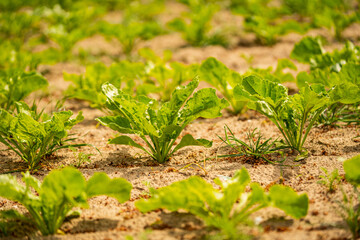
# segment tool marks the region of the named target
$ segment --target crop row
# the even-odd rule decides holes
[[[64,221],[80,214],[73,207],[87,208],[89,198],[101,195],[113,197],[122,203],[130,199],[132,185],[123,178],[110,179],[105,173],[96,173],[87,181],[78,169],[69,167],[51,171],[41,182],[30,174],[40,169],[43,162],[56,151],[86,146],[97,147],[86,143],[79,144],[70,132],[73,127],[84,119],[81,111],[72,119],[73,112],[57,109],[49,114],[38,108],[36,103],[29,105],[23,101],[34,91],[47,89],[48,81],[38,71],[39,65],[64,61],[81,60],[87,64],[85,74],[63,74],[64,79],[71,84],[64,94],[64,99],[70,98],[88,101],[91,107],[99,109],[105,114],[95,120],[121,134],[109,140],[110,144],[126,145],[139,148],[160,164],[166,163],[177,150],[187,146],[212,147],[212,140],[196,139],[190,134],[182,134],[185,127],[198,118],[217,118],[224,109],[235,115],[241,114],[250,109],[257,111],[275,124],[282,136],[281,140],[264,139],[256,129],[249,132],[247,142],[238,139],[229,127],[225,126],[225,137],[220,140],[242,154],[283,166],[284,150],[297,152],[296,162],[302,160],[310,155],[303,146],[314,125],[360,124],[360,48],[348,40],[341,50],[325,51],[323,38],[305,37],[295,45],[290,57],[309,66],[310,70],[293,75],[288,70],[297,71],[296,65],[289,59],[280,59],[275,69],[250,68],[244,75],[232,70],[215,58],[208,58],[201,63],[188,65],[172,61],[172,51],[164,51],[162,56],[156,55],[151,49],[143,48],[133,55],[139,40],[148,40],[158,35],[175,31],[180,32],[188,44],[195,46],[218,44],[227,47],[238,30],[228,32],[224,26],[217,26],[212,19],[215,14],[225,10],[244,17],[243,30],[256,34],[257,42],[270,45],[275,43],[278,37],[293,31],[303,33],[312,28],[325,27],[333,30],[336,38],[341,41],[343,29],[360,20],[356,3],[340,0],[333,1],[319,0],[315,1],[283,0],[277,5],[268,0],[224,1],[180,0],[187,10],[164,25],[158,18],[166,5],[164,1],[100,1],[94,0],[72,1],[22,1],[5,0],[0,3],[0,142],[26,163],[21,185],[13,175],[7,174],[0,175],[0,196],[21,203],[31,215],[23,215],[14,209],[0,211],[0,234],[7,235],[15,221],[19,220],[33,225],[44,235],[56,234]],[[239,226],[250,224],[249,215],[261,209],[272,206],[297,219],[306,216],[309,203],[307,194],[297,194],[292,188],[281,185],[272,186],[268,191],[251,181],[247,171],[241,168],[230,180],[215,179],[216,188],[199,177],[192,177],[163,188],[149,190],[151,198],[138,200],[135,205],[142,213],[162,208],[172,211],[184,209],[202,219],[206,225],[219,229],[223,238],[233,239],[242,237]],[[353,195],[349,196],[344,192],[341,204],[346,222],[355,240],[359,235],[360,208],[352,208],[360,198],[358,187],[360,180],[360,156],[344,161],[345,177],[354,187]],[[98,61],[100,56],[94,56],[84,50],[80,50],[76,59],[73,53],[77,42],[99,33],[109,40],[117,39],[127,60],[119,60],[123,56],[111,56],[116,62],[108,66]],[[336,181],[340,178],[338,172],[329,173],[324,169],[323,183],[332,190]],[[121,9],[123,17],[119,23],[111,23],[105,20],[107,11]],[[300,91],[291,95],[283,83],[295,82]],[[213,87],[198,89],[199,81],[203,81]],[[137,142],[129,136],[136,134],[145,144]],[[283,158],[275,160],[266,156],[274,153]],[[47,48],[41,52],[36,49],[45,44]]]
[[[75,45],[82,40],[94,35],[101,35],[110,41],[116,39],[122,47],[122,51],[127,57],[131,56],[139,41],[146,41],[156,36],[173,32],[180,32],[185,40],[190,44],[195,46],[216,45],[230,46],[233,39],[241,39],[244,31],[254,33],[259,43],[270,45],[275,44],[278,37],[291,32],[296,32],[302,34],[313,28],[327,28],[334,32],[335,37],[339,40],[343,39],[342,33],[348,26],[359,21],[358,7],[356,1],[334,0],[330,1],[326,0],[307,1],[293,0],[281,0],[279,4],[269,0],[249,0],[243,1],[233,0],[225,1],[193,0],[180,1],[186,8],[180,15],[165,23],[160,21],[162,14],[167,6],[165,0],[139,1],[108,1],[104,3],[97,0],[68,1],[46,0],[27,1],[23,0],[5,0],[0,3],[0,37],[3,41],[0,45],[1,51],[11,49],[15,52],[10,57],[2,54],[1,58],[7,59],[20,58],[24,61],[20,65],[28,64],[31,68],[35,67],[40,63],[51,63],[73,59],[72,51]],[[219,26],[214,23],[213,16],[221,11],[226,11],[233,16],[241,16],[243,20],[236,20],[242,23],[242,27],[230,25]],[[106,21],[106,12],[120,10],[123,17],[119,22]],[[93,57],[86,50],[79,50],[78,57],[84,60]],[[34,50],[44,45],[51,46],[42,51]],[[237,40],[231,45],[237,45]]]
[[[145,49],[141,52],[147,56],[148,62],[130,62],[125,60],[107,67],[101,63],[89,66],[84,75],[68,74],[64,73],[64,79],[73,82],[66,91],[67,98],[74,98],[89,101],[93,107],[100,109],[110,115],[96,119],[102,124],[124,135],[111,139],[109,143],[127,145],[139,148],[147,153],[157,162],[164,163],[180,148],[192,145],[211,147],[212,142],[205,139],[195,139],[189,134],[183,136],[180,142],[175,147],[175,142],[185,127],[197,118],[213,118],[221,116],[221,110],[230,106],[229,110],[234,114],[243,112],[247,108],[255,110],[264,115],[275,124],[283,136],[282,148],[289,148],[299,153],[297,160],[304,159],[308,154],[303,146],[310,131],[314,124],[334,124],[338,122],[359,123],[360,81],[359,48],[348,42],[342,50],[329,53],[324,51],[319,38],[306,37],[294,46],[291,56],[297,60],[311,65],[310,73],[300,71],[295,80],[300,91],[293,95],[288,95],[288,89],[281,83],[295,78],[282,72],[285,67],[295,67],[289,59],[279,61],[277,69],[250,69],[245,75],[231,70],[214,58],[209,58],[199,65],[193,64],[188,66],[175,62],[168,63],[165,59],[157,57],[151,50]],[[37,109],[36,104],[31,107],[20,101],[33,91],[42,88],[48,84],[45,78],[33,71],[28,72],[10,68],[4,71],[0,83],[1,126],[0,131],[0,141],[17,154],[26,162],[30,170],[34,170],[45,157],[62,148],[79,147],[87,144],[72,144],[73,139],[68,137],[68,131],[77,123],[83,120],[81,112],[75,119],[71,119],[72,111],[60,111],[49,115]],[[194,92],[201,78],[210,84],[223,95],[225,99],[219,99],[214,88],[205,88]],[[135,134],[142,138],[146,144],[147,148],[131,139],[128,134]],[[150,93],[159,93],[160,102],[146,95]],[[185,86],[180,86],[187,80],[192,80]]]
[[[250,224],[249,215],[265,207],[275,207],[280,209],[286,214],[297,219],[306,216],[309,202],[306,194],[299,195],[289,187],[281,185],[275,185],[271,186],[268,193],[257,183],[251,182],[247,171],[244,167],[230,179],[225,180],[215,179],[216,188],[199,177],[191,177],[159,189],[150,189],[150,199],[142,199],[135,202],[135,206],[142,212],[147,212],[161,208],[176,211],[180,209],[186,210],[203,220],[206,225],[220,230],[220,234],[227,239],[238,239],[245,236],[246,232],[239,232],[238,227]],[[24,215],[13,209],[0,211],[0,231],[6,235],[14,220],[21,220],[34,226],[44,235],[62,233],[59,229],[66,218],[79,216],[81,212],[71,210],[75,207],[88,208],[87,199],[101,195],[105,195],[115,198],[121,203],[130,199],[131,184],[124,179],[120,178],[111,179],[104,173],[95,173],[87,182],[78,169],[67,167],[60,170],[53,170],[45,177],[42,183],[27,172],[23,176],[22,180],[26,186],[21,185],[13,175],[0,175],[0,196],[20,203],[28,210],[30,216]],[[355,239],[359,236],[359,222],[360,210],[353,207],[353,196],[349,196],[344,193],[344,203],[340,206],[344,209],[346,221]],[[344,162],[344,166],[347,180],[353,184],[355,194],[359,195],[357,188],[360,183],[360,155]]]

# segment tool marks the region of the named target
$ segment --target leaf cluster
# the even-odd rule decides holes
[[[359,238],[360,234],[360,207],[359,209],[360,201],[360,193],[358,188],[360,184],[360,155],[358,155],[345,161],[343,165],[345,172],[345,176],[348,181],[353,185],[353,192],[347,195],[343,189],[343,200],[338,202],[341,209],[341,215],[345,221],[349,229],[352,234],[352,239],[354,240]]]
[[[5,70],[0,70],[0,108],[7,110],[13,110],[15,107],[15,102],[23,100],[27,96],[31,93],[42,88],[46,87],[48,84],[47,80],[42,76],[34,71],[28,72],[18,69],[9,69]]]
[[[107,98],[101,93],[101,87],[104,83],[109,82],[118,88],[122,88],[124,92],[131,94],[136,83],[140,83],[136,81],[142,79],[145,73],[145,67],[143,63],[130,62],[125,60],[120,62],[111,64],[109,67],[102,63],[97,63],[87,66],[84,74],[81,75],[64,73],[63,76],[65,81],[69,81],[72,83],[65,92],[65,95],[69,98],[74,98],[84,100],[90,102],[92,107],[104,110],[104,106]]]
[[[139,49],[139,53],[144,60],[145,58],[145,76],[144,85],[140,87],[138,86],[136,91],[138,95],[139,94],[147,95],[149,93],[155,93],[159,94],[162,101],[164,102],[170,100],[172,92],[179,86],[183,84],[187,81],[191,81],[197,74],[198,66],[197,64],[186,65],[179,62],[171,61],[172,55],[171,51],[163,51],[163,57],[157,56],[151,49],[147,48]]]
[[[184,135],[179,143],[173,148],[177,139],[186,126],[197,118],[213,118],[221,116],[220,111],[228,105],[227,101],[216,96],[215,89],[205,88],[198,91],[193,94],[198,85],[198,79],[194,79],[186,86],[180,86],[175,89],[169,102],[159,105],[156,100],[144,96],[132,97],[119,90],[111,84],[107,83],[103,85],[103,92],[107,97],[107,108],[113,112],[114,116],[99,117],[97,120],[102,124],[123,134],[136,134],[145,142],[147,149],[126,135],[121,135],[110,140],[109,143],[134,146],[146,152],[157,162],[162,163],[166,161],[178,150],[186,146],[192,145],[210,147],[213,143],[205,139],[195,139],[189,134]]]
[[[360,60],[359,47],[355,46],[350,42],[346,43],[343,49],[330,52],[325,51],[319,38],[306,37],[296,44],[291,54],[291,57],[301,62],[310,64],[311,69],[311,73],[301,72],[297,75],[297,84],[300,88],[308,84],[320,84],[330,89],[329,94],[331,98],[331,102],[325,112],[319,116],[319,123],[329,125],[339,121],[350,123],[353,122],[358,122],[359,111],[358,106],[360,90],[360,83],[359,79],[360,73]]]
[[[11,175],[0,175],[0,196],[7,199],[20,203],[28,210],[30,217],[21,214],[14,209],[0,212],[0,218],[5,220],[18,219],[32,223],[40,231],[42,235],[56,234],[67,216],[80,215],[72,210],[74,207],[89,208],[87,200],[95,196],[104,195],[115,198],[121,203],[129,200],[132,185],[124,179],[120,178],[111,179],[104,173],[95,173],[87,182],[81,172],[74,168],[68,167],[63,169],[51,171],[44,179],[42,183],[28,172],[24,174],[22,180],[25,185],[19,183],[15,177]]]
[[[241,100],[245,99],[248,100],[248,108],[255,110],[264,115],[275,124],[283,136],[288,146],[297,151],[303,156],[307,156],[307,151],[303,147],[306,139],[312,127],[320,114],[322,113],[329,103],[330,99],[324,88],[320,85],[306,86],[300,89],[300,92],[294,95],[289,96],[287,92],[287,88],[280,84],[254,75],[251,75],[243,79],[242,84],[237,85],[234,90],[234,94],[237,99]]]
[[[327,187],[328,188],[328,192],[332,193],[336,190],[337,186],[341,181],[341,177],[339,174],[338,169],[334,169],[330,174],[329,171],[325,168],[321,168],[321,169],[324,173],[324,175],[320,175],[321,180],[318,181],[318,183],[323,185]]]
[[[235,99],[233,91],[234,87],[238,84],[241,84],[243,78],[238,72],[228,69],[223,63],[212,57],[211,57],[202,62],[199,68],[199,74],[200,78],[210,84],[218,90],[229,102],[231,106],[231,110],[235,114],[242,113],[245,109],[247,101],[239,101]]]
[[[162,101],[168,101],[173,91],[180,85],[187,81],[193,79],[196,74],[198,68],[198,64],[185,65],[181,63],[170,61],[172,55],[170,51],[164,51],[163,57],[158,56],[148,48],[140,49],[139,53],[145,62],[131,62],[127,60],[123,60],[108,66],[102,63],[97,63],[87,66],[85,73],[80,75],[64,73],[64,80],[72,82],[64,94],[69,98],[74,98],[84,100],[90,102],[92,107],[105,111],[106,96],[101,92],[101,85],[108,82],[130,95],[140,95],[157,94]]]
[[[250,224],[250,215],[263,208],[272,206],[280,209],[288,215],[297,219],[306,216],[308,208],[308,198],[306,194],[302,194],[298,195],[294,190],[289,187],[278,185],[273,185],[267,194],[259,184],[250,181],[250,177],[246,169],[242,168],[241,170],[236,172],[232,178],[223,182],[218,178],[214,180],[217,187],[215,188],[200,177],[194,176],[184,180],[176,182],[168,186],[158,189],[151,189],[152,198],[139,200],[134,204],[141,212],[147,212],[162,208],[172,211],[185,210],[195,215],[204,221],[206,225],[217,228],[229,239],[239,239],[239,235],[238,226],[244,224]],[[247,191],[250,187],[251,191]]]
[[[29,170],[33,171],[38,168],[39,164],[44,158],[61,149],[66,148],[73,147],[88,146],[88,144],[72,144],[71,142],[75,138],[68,138],[68,131],[75,125],[83,120],[83,117],[81,112],[77,115],[75,119],[70,119],[73,114],[71,111],[62,111],[53,113],[52,116],[43,113],[38,114],[30,109],[30,107],[23,102],[19,102],[17,105],[17,112],[11,113],[2,109],[0,111],[0,142],[4,144],[18,155],[26,164]]]
[[[175,31],[182,33],[183,37],[190,45],[194,46],[221,45],[225,47],[228,45],[228,40],[221,31],[213,32],[211,30],[212,28],[211,21],[215,13],[219,11],[219,5],[212,3],[205,3],[202,1],[188,1],[189,8],[189,12],[184,12],[182,17],[179,17],[172,20],[167,24],[169,28]]]
[[[103,35],[109,38],[113,38],[117,39],[120,44],[121,44],[123,53],[128,57],[130,56],[133,50],[140,40],[148,40],[153,38],[166,32],[161,25],[155,20],[149,21],[141,21],[136,19],[132,19],[128,20],[124,19],[121,23],[114,24],[116,23],[110,23],[103,21],[98,24],[98,27]]]

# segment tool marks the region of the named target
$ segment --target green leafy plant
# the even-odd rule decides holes
[[[40,7],[35,10],[35,14],[39,16],[48,23],[47,27],[43,32],[49,41],[55,42],[57,44],[57,48],[50,48],[42,52],[43,61],[49,62],[58,61],[66,61],[73,58],[72,50],[75,44],[81,40],[94,34],[97,29],[96,23],[97,17],[103,13],[103,9],[99,6],[95,7],[90,7],[90,6],[75,8],[71,10],[64,10],[60,5],[56,5],[51,8],[47,7]],[[86,25],[83,23],[86,22]]]
[[[242,84],[237,85],[234,90],[234,94],[237,99],[241,100],[245,99],[249,100],[248,104],[248,108],[255,110],[264,115],[275,124],[280,131],[289,147],[299,152],[301,156],[297,159],[300,159],[307,156],[307,151],[303,147],[306,139],[318,116],[322,113],[329,103],[330,99],[325,90],[321,85],[306,86],[302,88],[298,94],[289,96],[287,93],[287,88],[280,84],[255,76],[249,76],[243,79]]]
[[[9,69],[7,70],[0,71],[0,108],[8,110],[13,110],[15,107],[15,102],[23,100],[27,96],[31,93],[42,88],[46,87],[48,84],[47,80],[39,74],[35,72],[25,72],[21,70],[15,69]]]
[[[0,43],[0,50],[2,54],[0,54],[0,69],[16,69],[24,71],[28,69],[29,71],[33,71],[36,70],[41,61],[40,57],[35,54],[25,50],[21,49],[19,49],[11,43],[7,42],[2,42],[4,43]]]
[[[250,224],[250,215],[263,208],[271,206],[281,209],[287,214],[297,219],[306,216],[308,208],[308,198],[306,194],[298,195],[294,190],[289,187],[279,185],[275,185],[270,188],[269,193],[265,192],[258,183],[250,183],[250,177],[246,169],[242,168],[241,170],[236,172],[234,176],[230,180],[222,182],[218,178],[213,181],[219,186],[215,188],[200,177],[196,176],[174,183],[169,186],[158,189],[152,189],[152,197],[147,200],[143,199],[135,202],[135,206],[142,212],[147,212],[162,208],[172,211],[176,211],[182,209],[191,213],[202,219],[206,225],[220,229],[223,234],[229,239],[239,239],[239,235],[238,228],[240,224]],[[251,191],[245,191],[250,187]]]
[[[87,200],[95,196],[104,195],[115,198],[121,203],[129,200],[132,187],[130,183],[124,179],[120,178],[111,179],[104,173],[95,173],[87,182],[80,171],[70,167],[64,169],[51,171],[44,179],[42,183],[27,172],[23,176],[22,180],[25,184],[25,186],[19,183],[15,177],[11,175],[0,175],[0,196],[7,199],[18,202],[24,206],[28,210],[30,217],[24,216],[14,210],[2,211],[0,216],[3,218],[19,218],[20,215],[22,220],[26,220],[34,225],[44,235],[56,234],[67,216],[80,214],[71,210],[75,207],[88,208]]]
[[[310,64],[311,70],[319,69],[323,70],[327,70],[326,74],[329,74],[331,72],[339,72],[343,66],[347,63],[359,63],[360,48],[349,41],[347,41],[342,49],[338,50],[336,48],[333,52],[328,52],[324,49],[321,37],[304,37],[302,40],[295,44],[290,56],[300,62]],[[319,80],[324,81],[323,78]]]
[[[283,0],[283,7],[285,11],[294,14],[299,14],[301,21],[305,21],[310,22],[313,28],[318,28],[325,27],[333,31],[334,35],[337,40],[343,40],[342,33],[349,25],[355,22],[359,21],[357,11],[353,1],[341,0],[334,0],[330,1],[316,0],[311,1],[307,0],[306,1],[300,0]]]
[[[287,59],[279,59],[278,62],[277,66],[274,71],[272,67],[265,68],[267,69],[256,68],[252,68],[252,67],[244,74],[245,76],[250,75],[257,75],[263,78],[270,80],[274,82],[284,83],[285,82],[294,82],[295,80],[294,76],[290,73],[289,72],[285,73],[284,71],[285,69],[292,70],[297,70],[296,66],[291,60]]]
[[[103,125],[124,134],[136,134],[144,141],[148,149],[137,143],[128,136],[124,135],[119,136],[110,140],[109,143],[116,144],[129,145],[140,149],[146,152],[157,162],[162,163],[166,161],[178,150],[186,146],[194,145],[201,146],[210,147],[213,143],[205,139],[194,139],[190,134],[186,134],[177,145],[173,148],[175,142],[185,127],[191,122],[199,117],[208,118],[213,118],[221,116],[220,111],[229,104],[225,99],[220,99],[216,96],[215,89],[205,88],[196,92],[190,97],[198,85],[198,79],[194,79],[186,86],[177,87],[172,94],[171,100],[159,106],[156,100],[144,96],[132,97],[119,90],[109,83],[103,85],[103,92],[107,97],[107,106],[114,114],[114,116],[101,117],[97,119]]]
[[[145,73],[145,65],[141,63],[135,63],[124,60],[118,63],[114,63],[108,67],[102,63],[98,63],[87,66],[85,73],[81,75],[64,73],[64,80],[72,83],[65,92],[68,98],[74,98],[87,101],[91,103],[91,107],[101,109],[99,110],[104,110],[104,106],[107,98],[102,94],[101,89],[102,84],[108,82],[128,93],[132,93],[135,83],[135,81],[141,79]]]
[[[301,72],[297,75],[297,84],[299,89],[308,84],[321,84],[330,89],[329,94],[331,101],[328,108],[320,115],[318,122],[322,125],[334,125],[338,122],[353,123],[358,123],[359,116],[358,105],[360,101],[359,95],[360,93],[360,84],[359,80],[360,68],[360,49],[348,41],[345,45],[343,49],[330,52],[324,52],[320,39],[307,37],[300,41],[293,50],[292,57],[297,59],[305,63],[309,63],[311,67],[311,73]]]
[[[12,114],[5,110],[0,110],[0,142],[4,144],[18,155],[22,160],[26,162],[28,169],[32,171],[39,167],[39,163],[54,152],[62,149],[71,147],[92,146],[88,144],[78,144],[70,143],[76,139],[68,137],[68,131],[75,125],[83,120],[83,117],[81,112],[73,119],[69,118],[74,114],[70,111],[53,112],[52,116],[40,113],[40,115],[30,109],[30,107],[24,103],[22,103],[17,105],[17,113]]]
[[[277,41],[278,37],[285,35],[291,32],[295,32],[303,34],[307,31],[307,26],[298,22],[294,20],[289,20],[281,19],[281,23],[274,21],[272,21],[266,17],[260,16],[250,16],[245,18],[244,24],[246,32],[251,32],[255,33],[258,42],[263,45],[270,45],[268,46],[274,45]]]
[[[74,156],[76,161],[75,162],[72,166],[77,167],[75,168],[80,168],[85,162],[90,163],[91,163],[91,161],[90,157],[94,155],[95,154],[91,154],[83,152],[77,151],[79,150],[72,147],[70,147],[68,148],[74,152]]]
[[[4,39],[20,40],[21,42],[25,42],[34,34],[39,31],[40,17],[36,16],[30,12],[21,11],[15,12],[3,12],[3,10],[0,14],[0,39],[6,40]]]
[[[262,159],[270,163],[275,164],[281,164],[285,159],[278,161],[273,161],[269,159],[267,155],[275,153],[282,155],[284,154],[281,151],[282,149],[287,148],[284,144],[277,140],[278,139],[272,141],[272,138],[270,138],[263,140],[263,137],[260,131],[255,128],[254,130],[247,132],[247,143],[235,137],[234,133],[230,129],[227,125],[224,128],[225,134],[225,138],[219,137],[222,141],[224,143],[238,152],[238,154],[234,154],[218,156],[216,157],[224,157],[239,156],[243,156],[241,155],[252,157],[256,159]]]
[[[233,91],[234,87],[242,82],[242,77],[239,73],[229,69],[222,63],[214,58],[212,57],[205,60],[200,66],[199,71],[200,79],[202,79],[217,89],[229,102],[231,106],[231,110],[235,115],[244,111],[247,103],[247,101],[239,101],[235,99]]]
[[[218,5],[207,3],[202,2],[204,1],[189,1],[189,11],[184,13],[184,17],[180,18],[176,18],[171,21],[167,24],[170,29],[183,33],[183,37],[191,46],[221,45],[226,47],[228,44],[226,37],[220,31],[213,33],[210,32],[211,28],[211,20],[213,16],[219,9]]]
[[[174,90],[180,85],[187,81],[191,80],[195,77],[197,72],[198,66],[197,64],[186,65],[178,62],[170,62],[172,55],[171,51],[164,51],[163,57],[157,56],[152,50],[147,48],[144,48],[139,51],[139,54],[146,60],[145,67],[145,75],[144,73],[146,79],[143,86],[137,86],[137,93],[146,95],[150,92],[159,94],[162,101],[166,101],[170,100],[171,95]]]
[[[341,209],[341,215],[345,221],[350,231],[351,231],[353,240],[357,240],[360,235],[360,207],[359,209],[360,201],[360,193],[358,189],[360,182],[360,154],[354,157],[345,161],[343,165],[345,172],[345,176],[348,181],[353,185],[353,193],[348,195],[343,189],[343,200],[338,202]]]
[[[154,37],[164,33],[164,29],[158,22],[154,21],[139,21],[135,19],[125,19],[124,21],[118,24],[114,24],[105,22],[100,22],[99,25],[100,31],[106,36],[110,38],[114,38],[118,40],[122,47],[123,53],[128,57],[130,57],[133,50],[140,40],[148,40],[154,38]]]
[[[320,175],[321,181],[320,179],[317,183],[321,184],[327,187],[328,191],[328,192],[332,193],[336,190],[337,186],[341,181],[341,177],[339,174],[338,169],[334,169],[330,174],[326,168],[321,168],[321,169],[324,173],[324,175]]]

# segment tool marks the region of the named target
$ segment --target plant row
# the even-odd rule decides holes
[[[107,66],[99,63],[87,67],[85,74],[80,75],[64,73],[64,79],[73,82],[65,92],[67,97],[89,101],[92,107],[98,108],[108,115],[96,119],[103,125],[121,133],[108,143],[128,145],[141,149],[157,162],[164,163],[178,150],[187,146],[200,146],[211,147],[212,142],[205,139],[194,139],[190,134],[180,135],[185,127],[198,118],[215,118],[221,116],[221,110],[230,106],[229,111],[242,114],[248,107],[264,115],[276,125],[283,137],[281,145],[275,149],[291,148],[299,153],[298,161],[308,156],[304,144],[311,129],[315,124],[359,123],[360,80],[359,48],[348,42],[343,49],[325,53],[320,38],[307,37],[295,45],[290,57],[311,65],[311,72],[300,72],[295,79],[291,74],[282,72],[286,68],[294,69],[295,65],[288,59],[280,60],[276,69],[251,69],[244,74],[233,71],[214,58],[209,58],[200,64],[185,65],[175,62],[169,62],[170,53],[165,52],[163,59],[148,49],[142,49],[141,54],[148,60],[144,62],[130,62],[126,60]],[[38,110],[36,104],[29,106],[21,101],[34,90],[41,89],[48,84],[45,78],[33,71],[29,72],[19,70],[10,69],[4,70],[0,82],[0,112],[1,118],[0,141],[24,160],[30,170],[36,169],[41,161],[59,149],[84,146],[89,144],[75,144],[68,132],[72,127],[83,119],[81,113],[73,120],[71,111],[58,111],[50,115]],[[288,94],[289,90],[281,83],[289,80],[296,81],[300,91],[292,95]],[[214,87],[195,91],[199,83],[198,79],[202,79]],[[146,146],[133,140],[128,134],[138,135],[144,142]],[[149,93],[158,93],[159,98],[148,98]],[[224,99],[217,98],[216,89],[223,95]],[[176,145],[176,140],[181,136],[181,141]],[[181,85],[191,80],[186,86]]]
[[[180,32],[188,43],[195,46],[202,46],[216,44],[227,46],[232,38],[242,38],[244,34],[239,34],[239,27],[215,25],[212,19],[215,14],[221,10],[226,10],[229,14],[240,15],[244,17],[242,31],[254,33],[259,43],[273,45],[279,36],[292,32],[304,33],[312,28],[327,28],[333,31],[335,36],[339,40],[343,39],[342,32],[353,23],[359,22],[358,5],[355,1],[335,0],[337,1],[318,0],[314,1],[284,0],[277,4],[270,0],[222,1],[192,0],[187,1],[179,0],[179,2],[187,7],[181,15],[167,22],[165,27],[159,20],[167,6],[163,0],[141,1],[109,1],[105,4],[97,0],[67,1],[50,0],[34,1],[19,1],[5,0],[1,3],[0,22],[0,39],[2,39],[0,46],[2,50],[12,49],[14,57],[24,58],[29,61],[30,67],[35,67],[40,63],[53,63],[72,59],[74,46],[80,41],[94,35],[101,35],[109,40],[116,39],[121,45],[123,54],[129,57],[139,41],[145,41],[159,35],[174,31]],[[121,20],[112,22],[106,21],[106,13],[115,10],[120,11],[122,16]],[[79,50],[78,55],[80,59],[91,59],[92,55],[83,50]],[[40,52],[36,49],[45,49]]]
[[[147,212],[159,209],[167,209],[171,211],[185,210],[202,219],[207,226],[220,230],[218,234],[224,239],[237,239],[248,235],[243,226],[252,226],[250,215],[265,207],[275,207],[282,210],[285,214],[297,219],[305,217],[307,213],[309,201],[306,194],[297,194],[292,188],[282,185],[272,185],[267,193],[258,183],[251,182],[248,171],[244,168],[235,173],[231,179],[223,180],[217,179],[213,180],[217,186],[215,188],[200,177],[194,176],[159,189],[150,189],[150,198],[137,200],[134,205],[142,212]],[[0,233],[6,235],[10,233],[15,220],[19,220],[35,227],[44,235],[60,233],[63,222],[80,215],[79,211],[72,210],[76,207],[89,208],[87,199],[101,195],[106,195],[114,198],[122,203],[130,199],[130,193],[132,186],[129,182],[121,178],[110,179],[105,173],[96,173],[88,180],[75,168],[67,167],[60,170],[53,170],[41,182],[28,173],[23,174],[22,185],[17,180],[15,176],[9,175],[0,175],[0,196],[22,204],[30,214],[25,216],[14,209],[0,211]],[[344,169],[346,173],[346,178],[353,186],[353,193],[349,195],[343,192],[344,199],[340,204],[344,218],[355,239],[359,236],[360,224],[359,225],[360,209],[353,206],[360,201],[359,189],[360,181],[360,155],[344,162]]]

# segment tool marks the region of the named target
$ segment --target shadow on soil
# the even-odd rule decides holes
[[[159,220],[149,225],[144,227],[153,231],[166,229],[169,235],[176,237],[178,239],[183,239],[185,235],[192,235],[196,236],[196,239],[201,239],[200,235],[201,236],[205,236],[208,230],[204,226],[202,221],[197,218],[193,215],[188,213],[183,213],[175,212],[167,213],[163,212],[159,215],[160,219]],[[183,230],[185,231],[179,231],[179,229]]]
[[[82,233],[91,232],[95,232],[108,231],[113,229],[117,227],[118,223],[118,221],[117,220],[105,219],[95,219],[91,220],[84,220],[79,222],[73,227],[67,231],[66,226],[65,227],[64,232],[68,232],[71,234]]]

